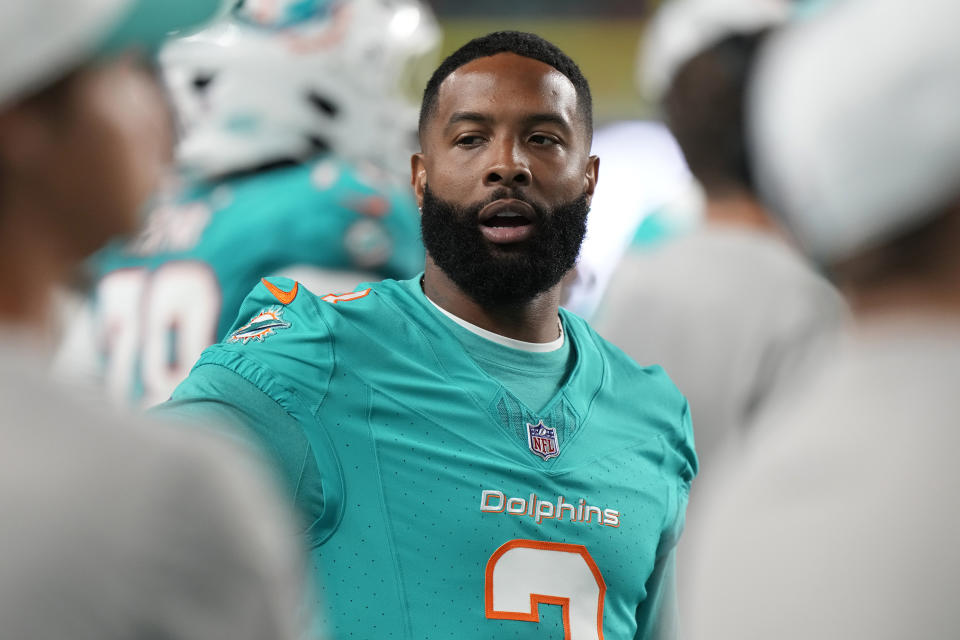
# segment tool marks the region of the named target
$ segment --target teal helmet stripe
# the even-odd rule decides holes
[[[203,26],[224,12],[224,0],[133,0],[120,15],[98,48],[99,54],[109,56],[134,48],[153,54],[171,35],[183,35],[190,31]]]
[[[292,27],[315,19],[319,16],[327,15],[335,4],[337,0],[286,0],[280,3],[280,11],[261,11],[261,5],[254,0],[248,0],[244,2],[237,2],[234,6],[233,13],[240,20],[251,25],[274,29]],[[275,7],[277,3],[271,3],[271,7]]]

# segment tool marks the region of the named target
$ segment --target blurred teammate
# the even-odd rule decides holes
[[[310,526],[316,573],[324,585],[335,637],[361,622],[367,635],[403,637],[634,638],[674,636],[673,553],[696,463],[686,402],[659,368],[642,369],[597,336],[581,319],[558,309],[561,279],[575,261],[597,177],[598,158],[589,155],[592,120],[591,92],[576,65],[554,46],[531,34],[499,31],[464,45],[436,69],[425,90],[420,123],[421,150],[413,159],[413,184],[422,209],[422,229],[428,256],[424,277],[369,285],[350,294],[319,298],[291,279],[266,278],[244,302],[240,320],[225,341],[207,350],[165,410],[192,416],[208,416],[245,425],[274,456]]]
[[[794,380],[827,351],[845,318],[845,307],[834,289],[787,243],[772,215],[757,198],[745,129],[745,103],[748,79],[757,50],[768,30],[786,20],[792,8],[790,2],[681,0],[663,6],[647,36],[644,83],[648,94],[661,97],[666,119],[706,197],[703,225],[697,230],[677,237],[656,248],[629,251],[614,274],[596,322],[599,331],[641,363],[660,363],[690,401],[702,473],[688,516],[684,547],[704,532],[697,527],[698,503],[709,499],[711,469],[720,450],[735,446],[762,408],[780,392],[792,390]],[[681,596],[689,582],[684,574],[690,554],[684,553],[681,563]]]
[[[746,146],[744,101],[748,77],[756,52],[768,28],[788,18],[790,2],[680,0],[666,5],[655,19],[648,37],[650,50],[646,55],[646,91],[661,98],[667,121],[706,195],[703,227],[652,250],[628,252],[610,283],[597,328],[639,361],[662,364],[690,400],[697,419],[698,454],[705,460],[728,437],[747,428],[757,411],[823,335],[835,330],[844,316],[842,303],[833,289],[785,241],[773,217],[757,199]]]
[[[261,470],[208,436],[140,425],[102,410],[97,397],[72,395],[46,379],[40,337],[51,320],[50,295],[56,283],[111,236],[135,229],[138,211],[165,171],[173,142],[170,115],[145,53],[159,45],[167,31],[209,19],[217,3],[198,0],[24,0],[5,4],[0,30],[0,266],[6,282],[0,293],[0,637],[33,639],[226,638],[298,638],[299,558],[286,511],[262,481]]]
[[[958,637],[960,618],[954,595],[960,591],[959,519],[954,498],[960,486],[957,381],[960,376],[960,130],[960,42],[955,35],[960,6],[949,0],[928,0],[907,4],[890,0],[851,0],[828,7],[820,17],[776,35],[757,70],[753,107],[759,185],[813,258],[827,267],[852,304],[857,322],[848,343],[809,384],[765,414],[745,457],[717,491],[704,525],[694,613],[695,638],[751,640],[762,638],[882,639]]]
[[[646,94],[660,99],[666,119],[706,197],[702,225],[694,231],[673,238],[656,247],[637,246],[628,251],[612,277],[597,320],[598,331],[641,363],[660,363],[690,401],[702,474],[693,495],[679,564],[681,610],[691,609],[686,599],[695,538],[710,534],[698,527],[699,506],[709,501],[712,470],[723,460],[722,450],[735,459],[739,442],[764,406],[780,393],[793,391],[795,382],[829,351],[847,315],[838,293],[789,245],[773,216],[756,196],[752,163],[747,151],[745,104],[750,70],[766,34],[791,16],[792,2],[751,0],[678,0],[664,5],[647,32],[642,82]]]
[[[168,44],[161,59],[185,131],[176,153],[185,184],[151,212],[141,235],[96,257],[93,324],[99,353],[86,356],[101,362],[106,385],[114,398],[147,406],[166,400],[205,348],[223,337],[247,292],[265,275],[289,274],[321,293],[349,291],[359,282],[384,277],[409,277],[423,268],[423,251],[415,202],[400,174],[407,171],[416,140],[416,106],[408,96],[419,72],[423,83],[439,46],[439,30],[428,8],[417,0],[321,0],[295,1],[250,0],[236,4],[226,17],[203,32]]]

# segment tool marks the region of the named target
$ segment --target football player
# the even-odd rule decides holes
[[[417,0],[248,1],[236,4],[226,17],[207,30],[173,42],[163,51],[162,62],[184,133],[176,152],[182,174],[180,184],[150,211],[141,234],[100,254],[92,264],[95,283],[92,298],[92,331],[78,319],[63,360],[92,361],[114,399],[146,406],[164,401],[204,349],[225,335],[247,291],[264,275],[291,274],[320,292],[350,291],[360,281],[390,277],[407,277],[422,269],[423,257],[416,206],[409,188],[398,176],[409,168],[409,156],[415,148],[416,103],[408,98],[412,84],[425,82],[439,45],[439,30],[429,9]]]
[[[351,294],[318,297],[293,280],[266,277],[245,300],[238,323],[223,342],[208,349],[162,411],[235,424],[272,456],[302,514],[333,637],[354,633],[402,638],[625,638],[674,637],[673,564],[691,481],[697,468],[687,403],[659,367],[641,368],[599,337],[583,320],[558,308],[561,279],[575,263],[598,174],[598,157],[589,155],[592,124],[590,88],[575,63],[553,45],[530,33],[496,32],[467,43],[442,63],[427,84],[420,112],[421,151],[413,156],[412,180],[420,207],[427,260],[423,277],[363,285]]]

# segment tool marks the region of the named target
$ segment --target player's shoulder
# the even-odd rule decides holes
[[[288,278],[275,276],[261,279],[244,299],[233,326],[225,338],[223,343],[246,345],[252,343],[265,343],[268,338],[290,334],[298,334],[323,328],[323,320],[316,297],[297,281]]]
[[[415,207],[407,184],[401,182],[398,178],[371,165],[352,163],[332,155],[324,155],[306,164],[290,169],[286,174],[287,186],[296,193],[302,207],[315,207],[319,202],[329,208],[334,208],[372,219],[381,219],[400,210],[406,212]]]
[[[223,343],[236,345],[265,344],[269,339],[273,342],[298,341],[303,335],[315,340],[326,334],[334,333],[345,323],[381,324],[390,322],[391,317],[395,318],[399,306],[405,306],[403,300],[408,294],[409,282],[390,280],[361,283],[352,292],[312,292],[299,282],[285,277],[272,276],[262,278],[242,303],[237,320]]]
[[[327,228],[352,221],[363,221],[404,225],[419,230],[419,219],[414,198],[407,183],[396,176],[371,166],[352,163],[328,153],[303,164],[269,171],[242,179],[236,186],[236,205],[271,212],[272,216],[285,216],[289,224],[301,229]]]
[[[676,386],[661,366],[656,364],[641,365],[617,346],[603,337],[584,319],[566,310],[561,310],[564,324],[569,332],[574,334],[576,340],[588,343],[595,351],[597,357],[601,359],[607,370],[606,378],[611,385],[636,388],[640,384],[647,392],[654,393],[681,402],[683,398]]]
[[[226,207],[247,206],[255,205],[273,210],[298,211],[314,208],[319,204],[329,207],[336,205],[348,209],[354,204],[364,204],[359,200],[355,203],[352,197],[382,193],[388,191],[381,183],[366,179],[356,167],[332,155],[326,154],[305,163],[280,167],[232,177],[220,183],[207,186],[205,197],[215,200]]]
[[[332,360],[332,333],[324,317],[321,306],[325,304],[295,280],[281,277],[263,278],[247,295],[240,306],[234,321],[221,340],[204,350],[192,371],[208,365],[217,365],[227,368],[252,382],[264,391],[274,388],[278,373],[285,378],[312,380],[324,377],[316,375],[316,367],[323,367]]]
[[[337,363],[350,353],[367,346],[372,335],[391,335],[402,312],[390,299],[402,294],[402,284],[395,281],[361,284],[352,292],[317,295],[293,279],[281,277],[266,277],[261,280],[246,297],[232,326],[220,342],[206,349],[194,367],[194,371],[208,365],[219,365],[243,377],[275,399],[287,395],[284,389],[298,388],[308,394],[311,389],[322,395],[325,385]]]
[[[615,345],[602,337],[584,320],[564,310],[564,323],[568,331],[573,334],[581,352],[581,361],[585,358],[595,359],[599,364],[594,364],[595,374],[602,381],[598,390],[596,406],[602,407],[602,413],[611,412],[620,416],[627,413],[632,423],[654,428],[662,436],[675,443],[689,442],[692,450],[692,433],[689,426],[690,420],[688,401],[669,376],[662,366],[655,364],[641,365]]]
[[[606,340],[590,327],[586,321],[568,312],[563,312],[565,326],[577,336],[583,354],[592,352],[604,365],[599,372],[602,382],[596,395],[595,408],[597,416],[604,416],[604,421],[613,424],[623,424],[622,419],[626,414],[628,423],[636,426],[636,434],[645,434],[663,438],[672,460],[684,481],[689,484],[698,469],[689,404],[685,397],[660,365],[640,365],[615,345]]]

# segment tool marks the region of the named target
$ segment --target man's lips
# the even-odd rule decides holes
[[[522,201],[514,199],[499,199],[482,208],[477,216],[481,232],[488,241],[498,244],[507,244],[520,242],[525,240],[531,236],[534,230],[535,212],[530,205]]]

